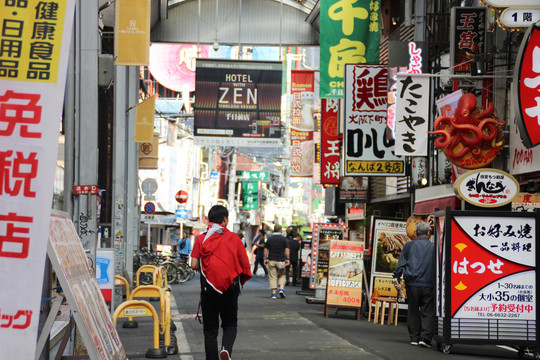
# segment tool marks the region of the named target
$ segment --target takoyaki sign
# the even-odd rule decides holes
[[[364,248],[360,242],[346,241],[331,241],[330,245],[327,289],[326,296],[326,304],[335,306],[356,307],[361,307],[362,289],[363,267],[363,254]]]
[[[480,169],[468,172],[460,176],[454,184],[454,190],[457,196],[465,201],[473,205],[481,207],[497,207],[505,205],[511,202],[519,192],[519,184],[515,178],[509,174],[500,170],[494,169]]]

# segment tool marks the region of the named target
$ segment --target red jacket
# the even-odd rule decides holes
[[[227,290],[237,276],[242,286],[252,277],[249,260],[242,242],[238,235],[223,227],[223,234],[214,233],[204,241],[205,234],[201,234],[197,239],[200,243],[200,261],[201,271],[210,285],[217,291],[221,293]]]

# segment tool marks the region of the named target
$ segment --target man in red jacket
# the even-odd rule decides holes
[[[250,264],[243,243],[237,234],[230,232],[227,228],[229,214],[227,209],[220,205],[215,205],[210,210],[208,216],[210,223],[207,232],[202,234],[197,237],[191,254],[192,258],[191,267],[195,270],[201,271],[201,307],[203,315],[203,328],[205,340],[206,360],[229,360],[237,332],[237,321],[238,299],[241,286],[251,278]],[[219,329],[219,320],[221,316],[223,330],[221,351],[218,358],[218,350],[217,337]]]

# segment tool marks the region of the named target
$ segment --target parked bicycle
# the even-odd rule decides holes
[[[134,274],[136,274],[137,269],[144,265],[164,266],[167,273],[167,280],[169,284],[179,283],[183,283],[194,278],[195,273],[188,264],[188,255],[179,254],[181,255],[164,256],[150,251],[146,248],[142,248],[141,251],[135,251],[133,264],[134,268]],[[148,273],[141,273],[140,276],[139,282],[145,285],[152,284],[153,281],[152,274]]]

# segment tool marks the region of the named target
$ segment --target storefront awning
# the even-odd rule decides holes
[[[452,184],[445,184],[441,185],[438,185],[425,188],[420,188],[415,191],[415,204],[413,213],[417,215],[424,215],[433,214],[435,209],[443,210],[449,206],[452,210],[459,209],[461,205],[454,192]]]
[[[423,215],[434,214],[435,209],[444,210],[447,206],[454,210],[461,207],[460,201],[459,201],[456,196],[448,196],[450,197],[445,197],[418,202],[415,203],[413,214],[418,215]]]

